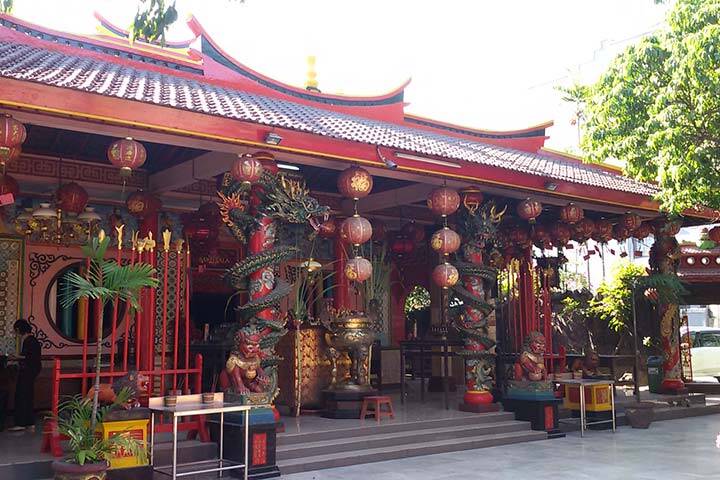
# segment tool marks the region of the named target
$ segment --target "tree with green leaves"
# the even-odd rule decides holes
[[[176,21],[178,16],[174,0],[171,4],[165,0],[139,0],[138,10],[132,24],[131,31],[133,40],[140,39],[151,42],[165,43],[165,34],[170,25]]]
[[[609,328],[613,331],[620,333],[628,333],[632,331],[633,290],[639,279],[647,274],[643,266],[629,262],[618,264],[611,278],[600,285],[597,292],[597,296],[590,301],[590,310],[592,314],[596,315],[602,320],[606,321]]]
[[[583,94],[582,100],[573,95],[569,100],[577,104],[584,103],[584,121],[582,145],[590,160],[602,162],[612,157],[624,161],[626,173],[639,180],[657,182],[662,189],[658,197],[665,209],[676,212],[702,205],[720,209],[720,113],[720,0],[677,0],[667,18],[667,27],[646,37],[620,54],[596,83],[585,90],[573,90]]]
[[[98,406],[101,372],[103,318],[104,306],[110,302],[124,302],[130,311],[140,310],[139,299],[140,288],[148,287],[155,288],[158,284],[153,267],[146,263],[138,263],[130,265],[122,265],[113,260],[107,260],[105,256],[111,239],[102,232],[99,236],[91,238],[82,250],[85,257],[89,259],[89,264],[85,276],[72,271],[68,272],[65,277],[70,287],[61,298],[61,304],[65,307],[70,307],[82,298],[99,301],[101,305],[98,310],[95,366],[95,376],[93,388],[93,400],[91,417],[91,430],[94,431],[98,417]],[[131,313],[127,318],[133,318]]]

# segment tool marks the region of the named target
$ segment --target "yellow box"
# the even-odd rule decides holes
[[[611,394],[610,390],[611,386],[607,385],[593,385],[585,386],[585,403],[586,411],[599,412],[610,411],[612,407],[611,402]],[[565,385],[564,404],[564,408],[572,410],[580,410],[580,395],[579,386],[575,385]]]
[[[119,434],[127,434],[141,443],[143,449],[147,450],[148,427],[149,419],[132,420],[104,422],[99,426],[104,439],[110,438],[111,436]],[[110,459],[110,469],[133,467],[147,465],[148,463],[146,458],[144,462],[138,457],[127,452],[120,452]]]

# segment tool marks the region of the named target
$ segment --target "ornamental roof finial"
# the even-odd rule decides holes
[[[306,81],[305,86],[306,90],[319,93],[320,91],[318,87],[317,74],[316,69],[315,71],[316,58],[313,54],[307,57],[307,64],[308,68]]]

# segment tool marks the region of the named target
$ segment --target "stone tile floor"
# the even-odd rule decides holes
[[[619,428],[615,434],[609,431],[590,431],[582,439],[578,433],[571,433],[566,438],[398,460],[282,476],[283,480],[414,480],[439,480],[485,478],[497,480],[555,480],[559,478],[617,480],[621,479],[658,480],[720,479],[720,452],[715,445],[715,439],[720,431],[720,414],[670,421],[656,422],[647,430],[635,430],[628,427]]]

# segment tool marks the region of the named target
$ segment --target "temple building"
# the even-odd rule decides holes
[[[0,234],[0,351],[14,352],[13,322],[27,318],[43,348],[44,370],[38,382],[38,408],[56,411],[60,395],[87,390],[97,335],[104,339],[103,374],[110,380],[136,369],[151,375],[150,396],[163,396],[167,390],[195,393],[225,390],[243,401],[274,405],[285,417],[317,412],[332,418],[357,417],[364,392],[403,388],[412,369],[411,388],[445,393],[437,409],[501,415],[499,401],[530,333],[544,335],[544,361],[550,373],[566,366],[565,348],[554,342],[552,292],[560,287],[566,249],[575,249],[581,258],[625,256],[627,239],[655,238],[649,267],[656,272],[673,273],[669,259],[677,247],[674,236],[681,226],[706,223],[718,213],[698,207],[678,219],[667,217],[653,198],[658,187],[626,177],[616,167],[589,163],[544,147],[552,122],[507,132],[474,129],[405,113],[405,86],[372,98],[324,94],[312,77],[305,89],[287,85],[254,71],[227,54],[194,17],[187,21],[194,37],[162,46],[129,39],[129,34],[98,15],[99,34],[81,35],[55,31],[4,14],[0,19],[0,132],[24,129],[23,141],[0,135],[1,181]],[[120,263],[146,262],[155,267],[160,287],[142,292],[142,311],[130,311],[128,304],[106,305],[104,312],[90,300],[68,307],[61,302],[68,270],[84,274],[86,262],[80,247],[101,232],[111,238],[108,257]],[[671,359],[679,350],[677,304],[657,306],[670,329],[664,345]],[[664,365],[667,390],[683,390],[679,359]],[[295,456],[277,451],[282,472],[303,470]],[[44,450],[60,454],[60,437],[50,428],[45,434]],[[184,428],[209,441],[203,420],[191,420]],[[252,451],[274,465],[275,445],[268,443]],[[365,340],[350,342],[345,334],[356,328]],[[433,353],[418,360],[418,347]],[[252,437],[258,446],[270,437]],[[260,362],[247,367],[251,355]]]

